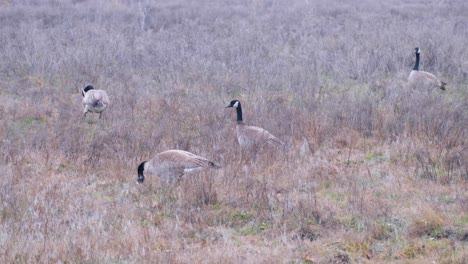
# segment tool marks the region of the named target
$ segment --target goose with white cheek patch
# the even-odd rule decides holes
[[[408,78],[409,83],[412,84],[421,83],[425,83],[439,88],[443,90],[445,90],[446,83],[440,80],[432,74],[424,71],[420,71],[419,68],[420,54],[421,50],[419,48],[415,48],[415,50],[416,60],[415,65]]]
[[[242,108],[241,104],[239,100],[232,100],[225,108],[235,108],[237,112],[237,124],[236,128],[237,140],[241,147],[245,149],[253,149],[257,147],[277,147],[281,149],[285,149],[285,144],[280,140],[269,132],[261,127],[245,125],[242,116]]]
[[[155,157],[148,161],[144,161],[138,166],[137,171],[138,174],[137,183],[143,183],[145,179],[144,173],[151,173],[169,181],[178,181],[185,173],[198,170],[205,169],[205,168],[218,169],[222,167],[205,158],[183,150],[169,150],[156,154]]]

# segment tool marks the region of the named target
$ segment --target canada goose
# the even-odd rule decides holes
[[[232,100],[226,108],[237,108],[237,124],[236,129],[237,139],[242,148],[253,148],[261,146],[273,146],[283,148],[284,150],[285,144],[273,135],[264,129],[259,127],[253,126],[248,126],[244,124],[242,117],[242,109],[241,104],[239,100]]]
[[[445,91],[445,87],[446,83],[440,80],[432,74],[424,71],[419,71],[420,50],[417,46],[415,49],[416,59],[415,65],[408,78],[408,81],[412,84],[416,83],[417,82],[424,82],[437,87]]]
[[[84,115],[86,116],[87,112],[89,112],[100,113],[99,118],[101,118],[102,114],[103,111],[108,107],[109,103],[109,99],[107,93],[103,90],[95,90],[93,86],[89,85],[82,90],[83,100],[82,102],[84,107]]]
[[[144,161],[139,165],[137,170],[138,174],[138,178],[137,179],[138,183],[143,183],[145,178],[143,172],[149,172],[167,180],[177,180],[185,174],[183,173],[205,168],[210,168],[217,169],[222,167],[207,159],[186,151],[180,150],[167,150],[156,155],[155,157],[148,161]]]

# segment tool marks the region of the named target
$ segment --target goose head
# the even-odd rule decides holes
[[[138,175],[137,177],[137,181],[138,183],[142,183],[144,182],[144,178],[145,178],[143,174],[144,168],[145,170],[145,165],[146,161],[144,161],[138,166],[137,171]]]
[[[225,107],[228,108],[238,108],[240,104],[239,100],[233,100]]]
[[[84,94],[90,90],[92,90],[95,88],[93,86],[89,85],[85,87],[82,92],[83,97],[86,95]]]

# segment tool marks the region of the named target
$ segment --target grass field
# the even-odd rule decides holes
[[[127,0],[0,0],[0,263],[468,263],[468,1],[426,1],[224,0],[131,1]],[[223,164],[223,168],[184,176],[178,185],[165,184],[148,175],[144,184],[136,185],[138,163],[166,149],[184,149]],[[289,145],[286,153],[269,151],[255,160],[243,161],[235,135],[235,111],[223,108],[233,99],[241,100],[246,123],[265,128]],[[81,89],[88,84],[107,91],[112,104],[99,121],[97,113],[83,117]],[[414,65],[414,47],[421,47],[421,67],[448,83],[446,91],[408,85],[406,79]]]

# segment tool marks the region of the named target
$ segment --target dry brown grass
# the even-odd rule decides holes
[[[269,263],[430,263],[465,263],[468,222],[468,115],[466,27],[468,10],[464,1],[434,2],[429,5],[401,1],[337,3],[326,1],[170,1],[0,1],[0,172],[0,263]],[[187,150],[223,163],[223,169],[186,175],[178,185],[165,184],[150,176],[143,185],[136,185],[136,165],[158,152],[175,148]],[[265,153],[254,161],[244,162],[235,138],[235,115],[223,107],[232,99],[242,100],[246,122],[269,130],[288,145],[287,153]],[[422,48],[422,67],[447,81],[447,91],[429,91],[424,87],[407,88],[405,80],[413,64],[413,47]],[[83,119],[80,90],[88,83],[108,92],[112,103],[100,123],[94,114]]]

